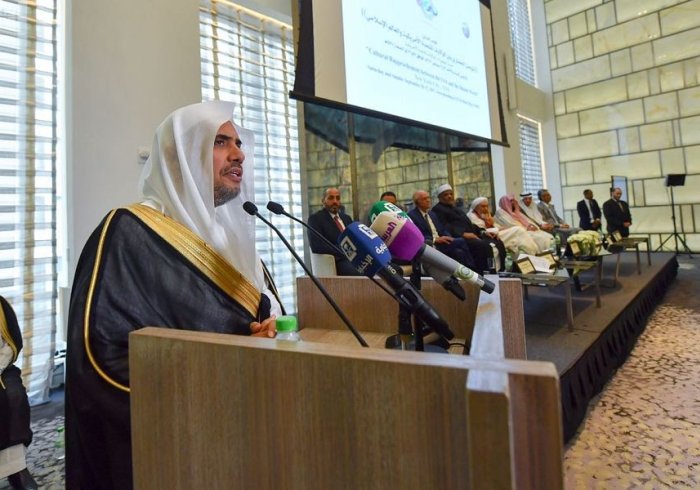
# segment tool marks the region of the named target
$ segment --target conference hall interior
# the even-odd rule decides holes
[[[7,307],[0,321],[0,488],[72,488],[65,466],[89,467],[71,453],[65,409],[72,377],[69,338],[85,339],[85,360],[105,381],[128,393],[133,488],[698,488],[700,484],[700,274],[696,263],[700,234],[700,0],[425,0],[390,2],[356,0],[0,0],[0,293],[16,315],[21,351]],[[140,325],[128,334],[128,387],[121,387],[102,372],[91,350],[89,307],[83,324],[74,323],[77,274],[95,257],[80,255],[101,237],[92,232],[144,199],[143,173],[158,160],[159,126],[176,109],[207,101],[232,102],[232,120],[247,152],[242,168],[250,193],[222,204],[254,230],[246,246],[255,247],[266,274],[260,305],[272,291],[284,315],[296,318],[299,341],[220,333],[221,329],[169,324]],[[19,367],[31,419],[17,422],[5,381]],[[147,289],[125,278],[115,291],[155,304],[160,288]],[[30,423],[31,443],[6,444],[11,424]],[[204,281],[218,294],[228,295],[214,261]],[[327,215],[346,217],[329,230],[316,224]],[[96,265],[89,295],[100,293]],[[114,488],[114,480],[105,472],[103,488]]]

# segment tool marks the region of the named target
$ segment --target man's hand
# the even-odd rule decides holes
[[[487,231],[485,231],[484,234],[485,235],[490,238],[495,239],[493,238],[497,238],[498,234],[493,232]]]
[[[623,222],[623,226],[625,227],[629,227],[631,226],[631,222]]]
[[[551,232],[554,228],[554,226],[550,223],[543,223],[541,226],[541,227],[544,231]]]
[[[276,336],[276,316],[272,314],[272,316],[266,319],[262,322],[252,322],[250,325],[251,332],[251,336],[273,338]]]
[[[567,229],[571,227],[568,224],[564,223],[560,224],[559,227],[563,229]]]
[[[454,239],[453,237],[449,236],[439,236],[434,242],[435,245],[448,244],[452,243]]]
[[[463,232],[463,238],[468,240],[473,239],[479,239],[479,238],[476,234],[472,233],[465,232],[464,234]]]

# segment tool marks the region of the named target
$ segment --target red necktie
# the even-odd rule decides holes
[[[342,232],[344,231],[344,227],[338,215],[335,215],[333,219],[338,229]]]

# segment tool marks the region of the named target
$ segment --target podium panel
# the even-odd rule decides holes
[[[134,484],[139,489],[244,488],[296,489],[325,488],[354,489],[427,488],[562,488],[561,437],[557,373],[550,363],[510,360],[481,360],[468,357],[347,347],[311,342],[296,342],[166,329],[146,328],[130,334],[130,366]],[[525,483],[537,480],[537,487]]]
[[[375,332],[390,334],[397,333],[399,304],[366,277],[354,276],[334,276],[318,278],[332,297],[360,331]],[[450,326],[456,338],[471,338],[480,294],[479,287],[461,280],[460,284],[466,293],[466,300],[462,302],[431,278],[423,278],[421,288],[421,295],[440,313]],[[308,276],[297,277],[297,302],[299,322],[302,328],[311,325],[318,328],[343,330],[347,328],[313,283]]]

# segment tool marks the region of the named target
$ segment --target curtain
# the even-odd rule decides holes
[[[525,82],[533,86],[537,86],[536,79],[536,73],[534,63],[534,54],[532,32],[532,26],[529,0],[508,0],[509,22],[514,55],[516,76]]]
[[[545,179],[541,154],[541,136],[540,123],[523,117],[519,117],[519,131],[522,173],[523,181],[523,190],[529,192],[536,194],[539,189],[545,188]]]
[[[56,203],[57,23],[57,5],[55,0],[4,1],[0,1],[0,292],[13,306],[23,333],[24,348],[18,364],[21,368],[31,403],[39,403],[48,399],[49,377],[53,364],[57,315]]]
[[[516,76],[525,83],[535,88],[537,87],[532,30],[532,24],[529,0],[508,0],[509,21],[515,64]],[[519,135],[521,158],[521,169],[523,185],[523,191],[535,193],[546,186],[541,147],[541,122],[524,117],[519,113]]]
[[[256,138],[255,161],[255,183],[256,201],[263,216],[267,213],[265,206],[269,200],[282,204],[287,211],[301,218],[302,206],[296,104],[288,95],[293,86],[294,70],[293,35],[291,25],[229,2],[203,0],[200,5],[202,100],[224,100],[236,103],[238,113],[234,117],[243,127],[254,131]],[[258,220],[256,243],[258,251],[274,278],[288,314],[296,309],[295,276],[304,273],[274,232]],[[303,256],[303,230],[286,218],[273,215],[272,221],[287,238],[299,255]]]

